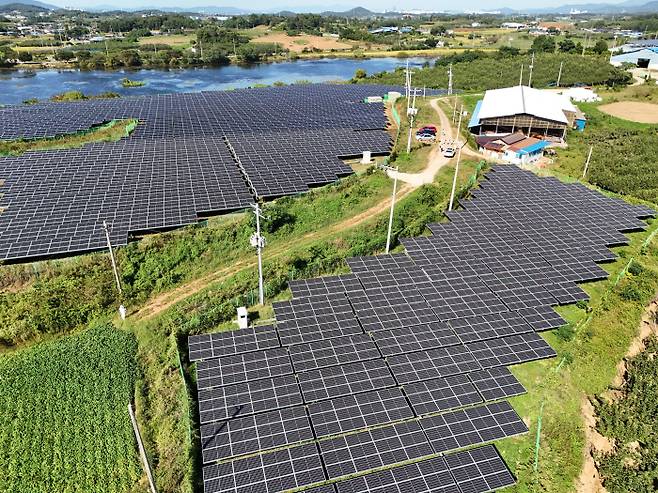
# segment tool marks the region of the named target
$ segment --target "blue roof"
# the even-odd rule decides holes
[[[543,140],[536,143],[530,145],[521,149],[517,152],[519,155],[528,154],[541,150],[549,145],[549,142]]]
[[[470,120],[469,123],[468,127],[471,128],[479,125],[479,114],[482,104],[482,100],[479,100],[477,103]]]

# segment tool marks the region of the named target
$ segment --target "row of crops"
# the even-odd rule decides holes
[[[110,493],[131,491],[141,474],[127,406],[133,395],[137,370],[135,357],[137,346],[134,336],[106,324],[54,342],[46,342],[10,355],[0,356],[0,448],[2,455],[0,462],[0,491],[18,493],[46,493],[61,492]]]

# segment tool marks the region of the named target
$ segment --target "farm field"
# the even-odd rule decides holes
[[[290,36],[283,32],[267,32],[251,40],[254,43],[276,43],[284,48],[296,53],[300,53],[305,50],[317,50],[321,51],[342,50],[350,50],[356,45],[340,41],[336,38],[308,35]]]
[[[196,34],[173,34],[171,35],[164,35],[150,36],[139,38],[138,43],[142,46],[147,45],[145,46],[156,44],[163,44],[179,48],[189,48],[196,39]]]
[[[3,459],[0,463],[0,490],[21,493],[75,492],[123,493],[133,489],[141,476],[141,472],[127,406],[133,397],[136,374],[136,342],[134,337],[109,325],[103,325],[53,342],[48,342],[10,354],[0,355],[0,448],[3,452]]]
[[[625,102],[616,102],[603,105],[598,107],[599,110],[615,117],[640,123],[658,123],[658,104],[632,101]]]

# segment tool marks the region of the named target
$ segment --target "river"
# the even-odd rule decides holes
[[[333,58],[313,59],[258,64],[246,66],[234,65],[214,68],[148,69],[117,71],[83,71],[74,69],[58,70],[54,69],[36,70],[0,70],[0,105],[18,104],[30,98],[45,100],[54,95],[67,91],[80,91],[89,95],[110,91],[124,95],[147,95],[180,92],[194,92],[248,87],[257,84],[271,85],[275,82],[293,83],[300,80],[319,82],[351,79],[357,69],[362,68],[369,74],[392,70],[409,62],[411,66],[417,67],[432,59],[420,57],[406,58],[385,57],[365,59]],[[124,77],[145,82],[143,87],[123,88],[120,81]]]

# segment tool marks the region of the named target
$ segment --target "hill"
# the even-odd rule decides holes
[[[35,0],[22,0],[19,2],[7,0],[0,0],[0,11],[41,11],[56,10],[60,7]]]

